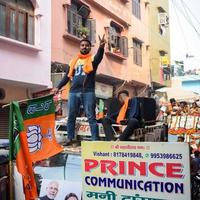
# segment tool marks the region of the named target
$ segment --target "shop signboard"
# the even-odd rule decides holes
[[[166,56],[162,56],[161,58],[161,62],[162,66],[168,66],[169,64],[169,58]]]
[[[88,122],[81,122],[80,120],[80,123],[77,119],[76,127],[76,131],[77,135],[87,136],[91,136],[91,134],[90,127]],[[99,136],[104,137],[105,135],[104,133],[102,124],[98,124],[99,132]]]
[[[83,200],[95,199],[118,200],[170,200],[174,199],[189,200],[191,195],[190,188],[190,170],[189,165],[190,161],[189,150],[189,145],[186,143],[143,142],[145,143],[133,142],[82,142],[82,173],[83,195]]]
[[[109,98],[113,97],[113,86],[111,85],[103,84],[105,83],[96,82],[95,87],[95,93],[98,98],[108,99]]]

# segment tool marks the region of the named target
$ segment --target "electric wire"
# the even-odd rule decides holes
[[[185,37],[185,33],[181,24],[181,23],[180,19],[178,15],[177,9],[178,8],[174,7],[175,14],[178,21],[178,24],[182,33],[183,39],[184,39],[184,43],[187,51],[189,48],[189,47],[186,36]],[[174,5],[174,0],[172,0],[172,1]]]
[[[200,36],[200,34],[193,23],[193,22],[186,9],[184,5],[183,0],[181,0],[182,6],[184,10],[188,20],[189,20],[191,25],[197,34]]]
[[[174,5],[184,17],[185,19],[188,23],[194,30],[199,38],[200,40],[200,34],[196,28],[191,20],[190,16],[187,15],[187,11],[185,14],[184,12],[181,8],[177,3],[174,3],[176,2],[172,0],[172,1]]]
[[[182,0],[182,4],[184,4],[184,5],[190,13],[192,16],[196,21],[200,26],[200,22],[197,18],[193,13],[189,7],[190,6],[186,6],[188,5],[183,1]]]

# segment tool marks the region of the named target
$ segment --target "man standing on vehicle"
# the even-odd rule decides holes
[[[91,129],[92,140],[98,140],[98,127],[95,114],[96,101],[95,92],[95,78],[97,69],[103,57],[104,51],[104,47],[106,42],[103,35],[102,39],[99,35],[99,48],[95,56],[90,53],[91,49],[91,42],[85,38],[80,41],[80,52],[70,61],[69,66],[69,72],[66,74],[57,87],[53,89],[54,95],[65,85],[66,85],[69,80],[71,80],[71,85],[68,104],[69,108],[67,127],[68,135],[68,139],[65,145],[71,145],[75,134],[75,126],[76,118],[78,114],[81,103],[82,104]]]

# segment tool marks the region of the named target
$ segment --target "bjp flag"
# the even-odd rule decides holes
[[[28,99],[26,111],[24,117],[24,124],[27,136],[28,145],[31,155],[33,162],[39,161],[45,159],[46,159],[62,151],[63,150],[62,146],[57,143],[56,140],[54,133],[55,125],[55,106],[53,100],[53,95],[42,97],[40,98],[29,100]]]
[[[34,174],[32,166],[32,161],[27,142],[26,132],[25,131],[23,123],[23,119],[18,102],[13,102],[10,104],[9,123],[9,158],[10,162],[11,162],[16,159],[16,164],[18,172],[22,175],[23,185],[25,197],[26,200],[34,200],[38,197],[36,184],[34,176]]]

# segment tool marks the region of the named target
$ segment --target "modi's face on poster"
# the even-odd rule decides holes
[[[55,198],[58,192],[59,184],[55,181],[52,182],[51,181],[47,187],[47,194],[48,198],[53,199]]]

